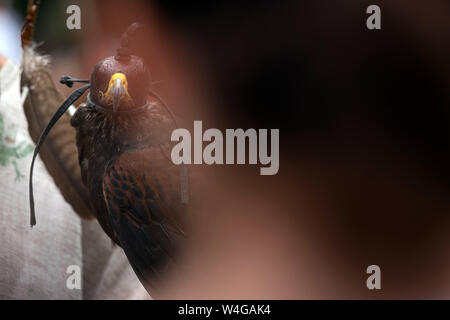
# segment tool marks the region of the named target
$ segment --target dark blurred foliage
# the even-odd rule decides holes
[[[35,41],[41,45],[40,49],[44,52],[53,52],[59,50],[77,50],[76,35],[74,32],[67,32],[66,28],[60,26],[65,26],[66,24],[67,15],[65,14],[67,6],[75,2],[74,1],[66,0],[42,0],[40,6],[36,29]],[[15,10],[25,19],[28,0],[14,0],[12,3]]]
[[[291,155],[305,148],[312,148],[330,157],[338,157],[349,150],[369,156],[389,152],[380,141],[387,141],[391,147],[409,155],[412,161],[417,161],[438,180],[450,186],[450,136],[449,71],[444,64],[436,63],[433,50],[448,52],[448,40],[444,38],[450,24],[442,26],[441,33],[435,36],[433,49],[419,36],[424,26],[403,17],[401,10],[393,10],[393,6],[378,3],[382,8],[382,30],[370,31],[366,28],[366,8],[378,1],[262,1],[254,2],[226,1],[200,2],[157,1],[158,7],[166,18],[201,49],[211,71],[213,86],[219,94],[218,114],[222,114],[225,127],[281,128],[281,147]],[[417,2],[400,2],[397,7],[408,9],[409,4],[417,7]],[[431,15],[427,21],[431,26],[434,22]]]

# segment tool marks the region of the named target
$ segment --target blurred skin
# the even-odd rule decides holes
[[[317,84],[313,77],[310,93],[298,88],[300,99],[312,95],[313,107],[335,114],[332,128],[300,135],[290,127],[281,130],[281,165],[279,175],[272,177],[260,177],[256,167],[210,167],[202,198],[201,208],[192,213],[192,235],[184,252],[185,262],[179,275],[174,277],[167,288],[166,296],[170,298],[243,298],[277,299],[308,298],[330,299],[341,298],[448,298],[450,273],[449,226],[450,199],[449,185],[441,182],[445,173],[437,180],[425,162],[408,145],[416,145],[433,160],[433,153],[421,149],[421,141],[414,129],[399,144],[386,126],[389,118],[380,122],[377,113],[371,114],[372,95],[346,85],[348,70],[356,74],[363,68],[367,56],[361,48],[368,48],[368,35],[364,34],[364,21],[359,18],[370,3],[354,6],[309,2],[314,14],[299,27],[287,30],[308,30],[319,34],[310,38],[301,31],[305,45],[297,52],[282,55],[283,59],[299,59],[309,49],[320,63],[311,62],[314,74],[324,74]],[[165,95],[189,119],[203,119],[204,127],[233,128],[274,128],[285,125],[276,118],[258,119],[265,112],[277,117],[290,102],[284,100],[283,91],[273,100],[270,90],[284,89],[292,80],[281,73],[280,78],[263,79],[273,82],[269,90],[248,88],[252,100],[245,100],[234,92],[247,85],[242,78],[257,82],[264,68],[279,68],[269,65],[256,65],[258,55],[264,56],[268,50],[276,50],[276,41],[284,41],[285,50],[291,50],[290,38],[269,39],[265,31],[261,48],[257,37],[261,23],[256,17],[247,16],[242,24],[231,27],[211,31],[212,38],[190,39],[170,22],[154,17],[154,10],[149,9],[153,17],[147,20],[148,30],[152,30],[145,43],[151,46],[148,51],[169,79]],[[437,94],[427,87],[407,90],[416,97],[405,96],[385,109],[404,108],[403,117],[408,118],[426,105],[432,113],[432,97]],[[366,287],[366,268],[373,264],[380,265],[382,272],[382,291],[369,291]],[[400,2],[384,9],[400,17],[392,22],[387,16],[384,27],[396,29],[396,24],[402,24],[403,12],[413,12],[417,5]],[[392,51],[379,63],[389,71],[402,65],[403,54]],[[375,54],[364,77],[356,83],[365,83],[379,68]],[[408,68],[413,72],[419,72],[417,82],[423,87],[427,85],[427,73],[420,74],[420,66],[412,63]],[[295,85],[310,76],[306,64],[293,79]],[[301,121],[309,115],[295,114],[288,121],[298,121],[294,128],[311,125]],[[448,70],[436,69],[434,77],[448,84]],[[431,31],[421,30],[425,42],[435,32],[449,29],[442,26]],[[326,12],[341,12],[349,22],[336,21]],[[439,56],[448,56],[449,50],[441,45],[438,50],[425,52]],[[448,15],[437,13],[436,20],[448,26]],[[377,50],[377,41],[388,48],[389,41],[373,39],[373,51]],[[447,11],[437,5],[426,14]],[[387,83],[394,74],[387,74],[379,81]],[[326,95],[334,97],[328,110]],[[449,156],[445,148],[438,157]],[[272,104],[266,109],[265,101],[276,101]],[[351,36],[355,28],[363,33]],[[202,41],[211,43],[214,53]],[[216,54],[220,57],[217,62],[210,59]],[[267,17],[277,16],[270,9]],[[429,119],[422,114],[417,121]],[[400,120],[398,127],[409,121]],[[323,37],[324,47],[317,41]],[[435,58],[427,60],[438,65]],[[425,126],[424,131],[433,131]]]
[[[0,68],[4,67],[3,66],[6,62],[6,58],[2,55],[0,53]]]
[[[425,11],[420,1],[399,1],[383,4],[383,33],[369,33],[365,28],[365,10],[371,1],[347,4],[324,1],[305,1],[295,7],[261,6],[217,5],[212,13],[203,8],[191,9],[190,14],[169,16],[173,9],[140,1],[128,1],[124,11],[122,1],[97,1],[90,4],[95,16],[90,17],[83,33],[81,69],[73,68],[87,77],[95,61],[115,52],[109,51],[107,41],[96,41],[120,34],[132,20],[142,21],[145,29],[136,39],[136,52],[147,60],[155,80],[162,80],[164,84],[156,89],[187,123],[188,129],[193,120],[203,120],[203,128],[280,128],[280,170],[277,176],[259,176],[259,166],[218,166],[207,168],[191,168],[194,174],[193,183],[201,197],[193,200],[195,207],[190,214],[189,238],[180,258],[180,269],[167,282],[163,298],[332,299],[450,298],[450,253],[449,242],[450,196],[448,127],[450,122],[448,116],[450,72],[447,60],[450,55],[448,40],[450,27],[449,6],[441,1],[430,2]],[[373,263],[381,267],[382,290],[369,291],[366,287],[366,268]]]
[[[200,209],[192,213],[192,235],[184,252],[185,263],[180,274],[171,280],[166,293],[168,298],[333,299],[448,298],[450,294],[450,250],[449,246],[450,190],[446,165],[449,153],[448,132],[450,117],[439,113],[449,99],[440,95],[450,83],[448,64],[438,62],[450,54],[449,46],[432,38],[447,38],[449,27],[449,7],[435,1],[415,22],[403,21],[417,14],[421,2],[400,1],[383,7],[384,38],[365,33],[365,10],[370,2],[355,5],[331,4],[327,1],[311,1],[297,9],[302,16],[289,15],[285,8],[239,10],[241,6],[224,6],[224,17],[219,15],[210,32],[192,31],[198,38],[187,39],[183,24],[177,25],[161,19],[149,19],[149,30],[157,30],[162,34],[151,37],[152,54],[156,51],[170,80],[166,94],[174,105],[188,109],[187,118],[211,121],[203,127],[234,128],[281,128],[280,173],[275,177],[260,177],[256,167],[210,167]],[[420,21],[432,15],[437,23],[418,31],[425,44],[418,42],[416,32],[403,44],[405,52],[398,52],[395,44],[405,37],[401,30],[421,26]],[[382,269],[382,291],[369,291],[366,287],[366,268],[374,263]],[[191,102],[175,99],[188,85]],[[414,44],[420,58],[415,60],[409,41]],[[261,27],[269,18],[272,23],[267,31]],[[379,70],[386,73],[371,83]],[[391,110],[400,110],[399,121]],[[264,71],[274,69],[265,79]],[[294,85],[294,93],[284,90]],[[327,115],[332,125],[326,127]],[[157,46],[161,38],[166,45]],[[308,114],[311,108],[318,114]],[[376,98],[387,97],[380,103]]]

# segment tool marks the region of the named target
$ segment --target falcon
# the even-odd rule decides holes
[[[174,165],[169,155],[172,147],[171,134],[177,127],[177,122],[173,114],[160,97],[149,89],[151,85],[149,73],[143,59],[131,54],[128,46],[130,37],[139,26],[134,23],[122,37],[121,45],[116,54],[101,61],[95,66],[89,80],[80,80],[65,76],[61,78],[61,83],[72,87],[76,81],[87,84],[76,90],[59,108],[39,138],[33,157],[30,173],[30,191],[31,225],[36,224],[32,177],[34,162],[42,144],[56,122],[74,102],[90,89],[86,102],[79,107],[71,120],[71,125],[76,129],[76,141],[82,181],[88,190],[90,205],[96,217],[103,229],[113,242],[122,247],[135,273],[150,294],[154,295],[159,283],[175,265],[177,251],[185,236],[185,217],[189,199],[187,167]]]

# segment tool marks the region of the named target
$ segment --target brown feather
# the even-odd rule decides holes
[[[77,129],[77,143],[83,181],[88,188],[93,208],[99,222],[111,239],[123,248],[133,268],[141,281],[147,289],[153,288],[156,281],[160,280],[168,268],[173,265],[179,243],[184,237],[183,228],[184,224],[183,213],[185,205],[181,204],[180,187],[180,168],[174,165],[163,151],[171,145],[170,138],[173,128],[173,121],[164,109],[156,102],[152,102],[147,110],[137,113],[116,113],[96,110],[93,106],[89,105],[79,108],[72,119],[72,125]]]

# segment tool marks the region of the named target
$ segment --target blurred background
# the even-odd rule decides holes
[[[166,289],[170,297],[344,298],[450,298],[450,249],[449,245],[450,209],[450,0],[419,1],[406,0],[380,1],[327,1],[323,0],[242,2],[238,1],[191,2],[127,0],[63,1],[42,0],[36,33],[39,51],[51,54],[55,80],[64,74],[86,79],[97,61],[115,53],[120,35],[132,21],[141,21],[145,26],[133,42],[134,52],[147,60],[157,90],[187,123],[202,119],[204,128],[280,128],[280,171],[276,177],[260,177],[257,166],[228,166],[213,169],[216,178],[210,181],[203,210],[196,213],[193,223],[197,236],[188,244],[185,274]],[[19,61],[19,31],[27,1],[2,1],[0,5],[0,53]],[[367,265],[379,264],[383,273],[382,293],[368,291],[365,285]],[[79,4],[82,14],[81,30],[67,30],[65,10],[69,4]],[[366,29],[367,6],[378,3],[382,12],[382,29],[373,31]]]

